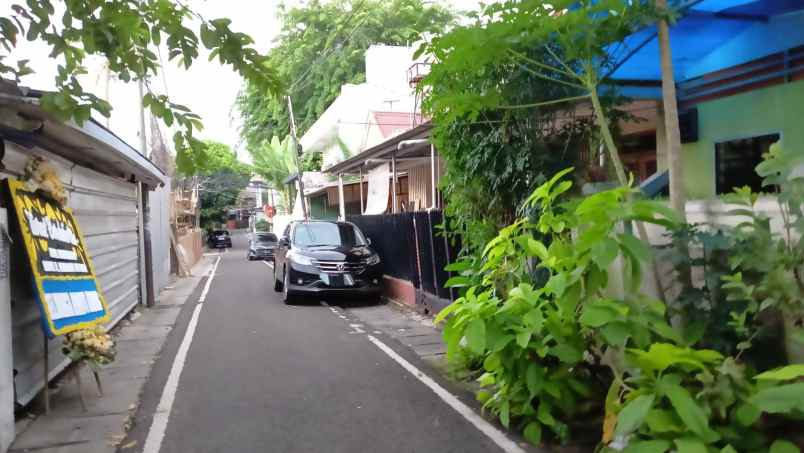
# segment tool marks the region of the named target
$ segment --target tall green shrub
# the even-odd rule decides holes
[[[707,333],[691,338],[670,326],[667,305],[640,292],[643,265],[651,259],[652,249],[622,229],[632,221],[651,223],[675,232],[686,228],[666,204],[637,198],[631,188],[619,188],[584,197],[564,200],[573,183],[561,180],[570,170],[564,170],[534,191],[526,200],[521,217],[498,233],[479,253],[467,256],[449,268],[458,274],[447,283],[461,289],[461,297],[438,315],[437,322],[443,322],[449,359],[463,366],[478,367],[479,399],[507,427],[517,428],[530,442],[592,440],[607,451],[666,452],[799,451],[793,443],[779,438],[789,436],[797,420],[804,420],[804,365],[791,365],[767,371],[741,354],[741,347],[733,357],[701,346]],[[745,310],[743,303],[729,310],[729,316],[737,320]],[[612,272],[622,275],[623,289],[612,286]],[[719,291],[733,292],[733,279],[726,278]],[[757,331],[756,323],[743,323],[749,338]],[[774,302],[766,302],[764,309],[771,310]],[[776,283],[772,273],[761,274]],[[800,218],[791,214],[793,225]],[[766,162],[775,162],[773,153]]]

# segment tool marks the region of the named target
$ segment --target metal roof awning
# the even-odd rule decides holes
[[[677,0],[669,2],[682,13],[679,18],[670,28],[670,40],[675,79],[679,83],[729,68],[804,45],[804,4],[799,0]],[[639,93],[634,94],[640,97],[661,95],[657,86],[647,83],[661,80],[661,73],[656,25],[651,25],[632,34],[622,42],[607,49],[616,66],[609,78],[620,84],[636,87]]]
[[[429,139],[432,128],[432,124],[428,121],[366,150],[324,170],[325,173],[336,174],[358,174],[361,168],[368,169],[388,161],[395,152],[397,161],[401,164],[407,160],[429,159],[430,153],[430,144],[423,144],[411,146],[398,150],[399,143],[406,141],[413,140]]]
[[[38,146],[80,165],[108,175],[132,181],[141,181],[150,189],[164,185],[166,181],[166,174],[152,162],[108,129],[96,121],[91,119],[80,125],[70,121],[65,122],[44,111],[39,104],[39,98],[43,92],[31,90],[24,94],[9,94],[7,89],[0,93],[0,136],[26,147]]]

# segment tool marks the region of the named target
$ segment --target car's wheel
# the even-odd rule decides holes
[[[283,302],[287,305],[291,305],[294,301],[292,296],[289,292],[289,273],[286,269],[284,273],[283,284],[283,298],[282,296]]]
[[[283,284],[281,283],[277,277],[277,270],[275,265],[273,270],[274,278],[274,288],[275,292],[279,292],[283,290]]]

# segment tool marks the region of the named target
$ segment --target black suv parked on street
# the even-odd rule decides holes
[[[213,230],[208,233],[207,238],[207,244],[210,249],[215,248],[232,248],[232,243],[231,236],[227,230]]]
[[[304,295],[342,295],[366,297],[379,297],[382,285],[382,273],[379,256],[370,247],[370,242],[354,224],[347,222],[321,221],[294,221],[288,225],[279,241],[275,254],[274,277],[274,290],[283,292],[283,301],[290,304],[294,297]]]

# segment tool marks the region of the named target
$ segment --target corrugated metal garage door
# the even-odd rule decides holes
[[[112,312],[112,320],[107,327],[111,328],[139,302],[139,288],[137,196],[135,184],[104,175],[84,167],[77,166],[40,149],[26,150],[6,141],[6,155],[3,160],[6,167],[5,176],[17,176],[22,173],[26,160],[33,153],[45,156],[55,165],[69,193],[68,205],[77,217],[95,266],[100,285]],[[43,386],[43,341],[40,314],[31,289],[30,278],[27,272],[13,272],[24,264],[20,243],[12,246],[12,309],[15,382],[17,404],[27,404]],[[49,342],[50,358],[50,377],[54,376],[69,363],[60,351],[61,338],[55,338]]]

